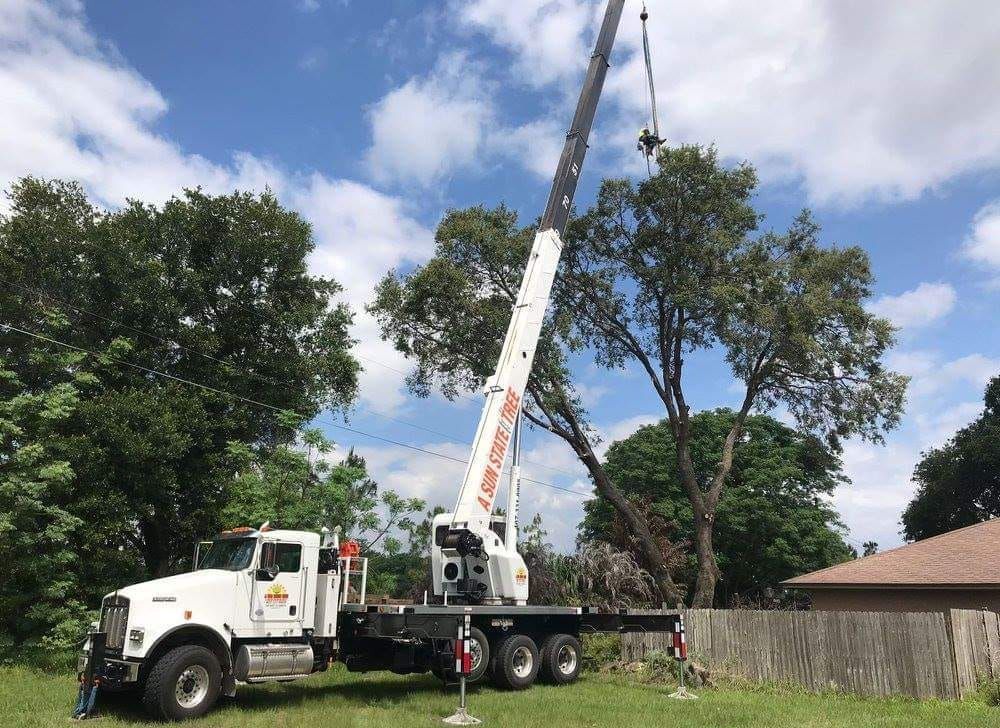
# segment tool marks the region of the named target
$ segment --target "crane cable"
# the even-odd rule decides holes
[[[647,22],[649,14],[644,3],[640,16],[642,27],[642,33],[645,67],[648,85],[647,96],[653,127],[653,134],[656,140],[655,150],[658,157],[661,141],[656,104],[655,89],[651,61],[651,57],[647,27]],[[647,171],[651,177],[651,171],[648,154],[646,154]]]

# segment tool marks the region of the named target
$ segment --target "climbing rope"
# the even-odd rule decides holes
[[[641,130],[637,149],[643,153],[646,160],[648,176],[652,176],[650,157],[658,157],[660,147],[664,140],[660,136],[658,117],[656,106],[655,88],[651,63],[651,57],[647,27],[647,22],[649,14],[644,3],[640,16],[642,27],[643,47],[647,81],[647,100],[653,127],[652,132],[646,126]]]
[[[648,12],[644,3],[640,17],[642,24],[642,31],[644,55],[648,86],[648,100],[653,126],[653,133],[657,140],[661,139],[656,106],[655,90],[651,62],[651,58],[647,28]]]

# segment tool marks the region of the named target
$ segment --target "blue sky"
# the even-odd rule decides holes
[[[318,246],[310,266],[343,282],[346,299],[361,312],[375,281],[389,268],[407,269],[429,257],[434,226],[448,206],[506,202],[530,221],[541,211],[602,9],[596,0],[474,0],[434,2],[335,0],[140,3],[0,0],[0,184],[25,174],[79,179],[98,202],[113,208],[127,195],[155,202],[198,183],[212,192],[269,186],[313,223]],[[980,411],[982,387],[1000,368],[1000,340],[993,322],[1000,290],[1000,79],[995,40],[1000,34],[1000,5],[968,0],[959,14],[949,2],[717,2],[649,2],[661,123],[670,142],[716,143],[725,158],[757,164],[763,183],[756,204],[779,229],[803,206],[812,207],[829,243],[860,244],[870,253],[879,284],[871,306],[900,325],[900,340],[888,363],[913,378],[904,424],[883,447],[849,442],[843,459],[853,482],[834,497],[855,542],[899,543],[899,514],[912,493],[910,474],[921,450],[941,443]],[[363,364],[362,395],[350,426],[462,459],[478,418],[477,401],[414,400],[401,384],[407,363],[378,337],[373,321],[360,312],[355,331]],[[601,176],[645,173],[632,139],[647,117],[639,44],[638,2],[628,1],[577,202],[588,206]],[[527,435],[527,476],[580,492],[580,496],[526,483],[523,515],[542,512],[553,543],[570,548],[589,487],[566,445],[542,433]],[[456,495],[461,465],[331,428],[340,447],[357,446],[383,485],[449,507]],[[575,373],[605,443],[661,417],[662,410],[637,372],[604,372],[582,358]],[[732,378],[716,357],[704,356],[689,385],[697,410],[736,402]]]

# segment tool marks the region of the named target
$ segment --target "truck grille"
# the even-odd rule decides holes
[[[105,599],[102,608],[100,624],[100,630],[106,633],[106,649],[122,651],[125,641],[129,609],[129,599],[118,596],[113,596]]]

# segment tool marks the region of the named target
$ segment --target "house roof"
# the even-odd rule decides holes
[[[870,556],[850,561],[783,581],[782,586],[811,588],[876,586],[893,587],[981,588],[994,587],[1000,588],[1000,517]]]

